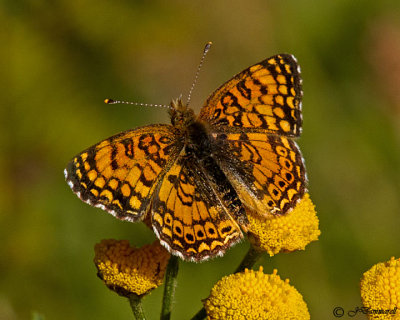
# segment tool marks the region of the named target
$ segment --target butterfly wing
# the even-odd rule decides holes
[[[300,69],[294,56],[287,54],[278,54],[254,65],[243,71],[224,84],[209,97],[198,118],[210,124],[215,128],[228,126],[232,129],[258,131],[294,137],[300,135],[302,123],[301,108],[302,89],[301,84]]]
[[[216,160],[236,191],[243,204],[248,208],[263,215],[270,213],[277,214],[284,214],[294,207],[298,200],[302,198],[306,190],[306,174],[302,156],[295,142],[285,137],[260,133],[245,133],[214,133],[214,152]],[[232,155],[227,158],[227,154]]]
[[[122,220],[137,221],[143,218],[149,207],[156,186],[165,173],[174,162],[183,146],[176,129],[168,125],[151,125],[121,133],[111,137],[87,149],[72,159],[65,170],[65,177],[72,190],[85,202],[93,206],[102,208]]]
[[[152,220],[153,228],[160,240],[170,251],[184,259],[198,262],[222,254],[231,246],[242,238],[242,232],[233,218],[234,214],[223,204],[222,197],[210,181],[195,157],[181,156],[165,175],[157,190],[152,207]]]
[[[241,201],[246,207],[263,215],[271,213],[278,214],[283,214],[289,211],[303,195],[306,189],[306,178],[303,160],[296,143],[291,139],[300,135],[302,123],[301,106],[302,91],[301,84],[300,69],[294,56],[286,54],[278,54],[248,68],[224,84],[209,97],[199,116],[199,120],[208,124],[213,147],[213,153],[216,160],[236,191]]]

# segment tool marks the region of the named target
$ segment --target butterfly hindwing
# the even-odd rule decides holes
[[[166,171],[174,162],[182,147],[182,143],[177,138],[177,133],[175,127],[168,125],[151,125],[121,133],[111,137],[87,149],[72,159],[65,170],[66,180],[76,194],[84,201],[93,206],[100,207],[120,219],[132,221],[139,221],[148,210],[155,187]]]
[[[238,74],[215,91],[207,100],[199,115],[199,119],[208,123],[215,127],[227,126],[240,130],[264,131],[270,133],[294,137],[300,134],[302,125],[301,106],[302,89],[301,84],[300,69],[294,56],[287,54],[279,54],[252,66]]]
[[[225,250],[242,238],[242,232],[230,213],[221,200],[222,196],[218,194],[210,183],[207,174],[203,172],[201,165],[192,157],[180,156],[176,162],[166,174],[156,193],[152,208],[152,219],[153,229],[164,245],[171,251],[184,259],[198,262],[217,255],[222,255]]]
[[[245,133],[214,133],[215,152],[218,163],[236,190],[244,205],[261,215],[274,214],[284,214],[294,207],[299,199],[304,195],[307,181],[304,164],[301,154],[295,142],[288,138],[260,133]],[[225,157],[228,153],[231,157]]]

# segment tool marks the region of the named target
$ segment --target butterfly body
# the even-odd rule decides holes
[[[175,254],[184,259],[198,262],[224,253],[228,248],[241,239],[248,226],[246,211],[251,210],[262,216],[288,214],[306,190],[306,178],[304,165],[299,149],[293,139],[301,133],[301,82],[299,68],[294,56],[282,54],[271,57],[243,71],[223,85],[212,94],[197,117],[190,107],[179,99],[172,102],[170,111],[171,125],[151,125],[127,131],[109,138],[89,148],[78,155],[69,163],[65,171],[66,179],[72,189],[83,201],[106,210],[118,218],[134,222],[149,218],[155,232],[162,244]]]

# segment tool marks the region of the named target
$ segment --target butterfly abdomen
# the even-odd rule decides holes
[[[188,141],[186,147],[186,153],[190,154],[196,158],[210,181],[210,185],[214,188],[217,195],[224,206],[237,222],[244,226],[248,223],[243,204],[241,202],[235,190],[222,170],[214,158],[212,141],[204,124],[196,120],[193,124],[188,127]]]

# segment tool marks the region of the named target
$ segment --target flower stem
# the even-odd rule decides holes
[[[161,314],[161,320],[170,320],[171,316],[172,303],[174,299],[176,285],[177,283],[177,277],[179,266],[179,258],[173,255],[171,255],[167,268],[166,273],[166,278],[165,283],[163,300]]]
[[[206,312],[205,308],[204,307],[197,313],[195,313],[197,314],[190,319],[192,320],[200,320],[205,319],[207,315]]]
[[[136,320],[144,320],[146,319],[143,311],[141,301],[141,297],[135,294],[130,294],[128,298],[134,315]]]
[[[247,253],[238,267],[234,273],[243,272],[246,268],[251,269],[254,265],[262,255],[264,251],[260,251],[256,249],[253,245],[251,245]],[[201,320],[205,318],[207,316],[205,308],[203,307],[197,314],[190,319],[193,320]]]
[[[254,265],[257,262],[264,252],[257,249],[252,245],[251,245],[247,253],[240,264],[237,268],[234,273],[243,272],[247,267],[247,269],[251,269]]]

